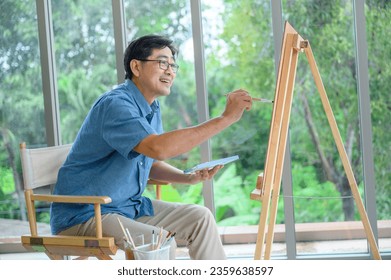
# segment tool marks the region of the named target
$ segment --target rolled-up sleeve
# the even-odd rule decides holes
[[[158,134],[155,130],[142,115],[138,110],[138,106],[129,106],[129,100],[114,99],[104,105],[107,107],[103,110],[104,115],[102,127],[103,139],[114,149],[126,158],[130,159],[138,156],[137,152],[133,151],[134,147],[142,140],[150,134]]]

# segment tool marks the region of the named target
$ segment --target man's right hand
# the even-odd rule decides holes
[[[252,106],[252,99],[248,92],[242,89],[239,89],[234,91],[227,94],[227,98],[226,105],[225,109],[222,115],[224,117],[226,117],[232,120],[232,123],[239,121],[243,114],[244,110],[250,110]]]

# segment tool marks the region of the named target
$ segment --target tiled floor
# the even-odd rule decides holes
[[[365,251],[367,244],[367,240],[353,240],[347,241],[342,241],[307,242],[301,242],[297,243],[297,253],[310,255],[313,254],[338,254],[342,252],[347,254],[351,253],[352,254]],[[253,259],[255,250],[255,244],[230,244],[224,246],[228,259],[232,260],[239,259]],[[48,260],[48,257],[43,253],[34,253],[21,252],[15,253],[0,254],[0,260]],[[285,254],[286,248],[284,243],[274,243],[272,247],[272,258],[278,258]],[[187,248],[183,247],[178,247],[177,252],[177,260],[184,260],[189,259]],[[382,245],[385,248],[391,248],[391,238],[382,239]],[[125,259],[125,255],[122,250],[118,250],[117,254],[113,258],[119,260]],[[386,259],[390,259],[390,254],[388,254]]]
[[[30,260],[34,259],[41,260],[49,259],[44,253],[37,253],[23,252],[23,249],[19,243],[19,238],[16,237],[21,235],[21,233],[28,234],[29,230],[28,223],[21,221],[0,219],[0,236],[4,237],[0,241],[0,260]],[[237,258],[253,258],[255,248],[255,244],[241,244],[239,245],[226,245],[225,248],[228,258],[236,259]],[[177,259],[189,259],[188,250],[184,247],[178,247],[177,252]],[[50,230],[47,224],[39,224],[39,232],[42,234],[50,234]],[[119,249],[114,258],[117,259],[125,259],[124,252]],[[16,251],[17,253],[1,253],[3,252],[9,252]],[[5,243],[12,244],[6,247]],[[10,238],[6,238],[5,236],[10,236]]]
[[[43,253],[26,253],[20,243],[20,233],[29,233],[29,228],[27,222],[0,219],[0,254],[0,260],[44,260],[49,258]],[[339,254],[343,252],[347,254],[361,252],[365,252],[367,247],[367,239],[353,239],[351,240],[316,241],[308,242],[298,242],[296,245],[297,254],[303,255],[306,254]],[[238,233],[231,229],[222,228],[222,238],[226,246],[224,246],[228,259],[253,259],[255,248],[255,235],[251,230],[246,234]],[[286,243],[275,241],[272,246],[272,258],[285,255],[286,249]],[[387,237],[385,236],[379,240],[379,247],[381,251],[390,253],[391,247],[391,236],[387,234]],[[177,247],[177,259],[189,259],[186,247]],[[124,252],[119,250],[113,259],[125,259]],[[41,234],[49,233],[48,225],[41,225],[40,230]],[[236,242],[240,240],[241,244],[230,244]]]
[[[229,259],[252,259],[254,252],[255,248],[255,244],[250,244],[248,245],[226,245],[225,248],[227,255]],[[27,252],[23,253],[16,253],[0,254],[0,260],[48,260],[49,258],[43,253],[34,253]],[[177,250],[177,260],[185,259],[189,259],[189,256],[185,247],[179,247]],[[125,255],[122,250],[118,250],[116,255],[113,258],[116,260],[125,260]]]

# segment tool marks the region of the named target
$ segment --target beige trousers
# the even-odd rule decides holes
[[[226,257],[214,218],[209,209],[203,206],[198,205],[173,203],[156,200],[152,200],[155,216],[146,216],[133,220],[118,214],[113,213],[107,214],[102,216],[102,220],[103,236],[113,236],[118,247],[124,250],[124,245],[123,241],[124,235],[118,221],[120,219],[125,228],[128,228],[133,239],[136,239],[140,234],[144,236],[145,243],[151,242],[152,238],[152,232],[158,233],[161,227],[164,229],[164,237],[169,231],[176,232],[175,239],[183,241],[189,250],[190,258],[198,260],[226,259]],[[93,217],[84,224],[77,225],[61,232],[59,235],[76,235],[83,236],[88,235],[95,236],[95,222]],[[171,243],[170,255],[170,259],[175,259],[176,241],[173,239]]]

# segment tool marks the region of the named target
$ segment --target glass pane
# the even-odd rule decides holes
[[[295,220],[296,224],[297,254],[322,254],[367,252],[367,245],[362,225],[341,160],[316,87],[305,55],[299,56],[290,125],[290,136]],[[304,38],[309,40],[321,76],[348,156],[361,193],[363,192],[361,155],[356,78],[355,47],[353,24],[353,12],[352,1],[283,1],[283,9],[284,19],[288,20]],[[328,237],[332,242],[320,242],[326,230],[330,230]],[[301,232],[307,229],[314,231],[310,237]],[[334,241],[340,239],[344,242]]]
[[[155,0],[147,1],[127,0],[125,3],[125,13],[127,28],[127,38],[129,42],[136,38],[149,34],[157,34],[165,36],[173,40],[179,51],[177,62],[180,67],[176,77],[175,82],[168,97],[160,98],[164,130],[169,131],[198,124],[197,103],[194,68],[194,57],[191,22],[190,1],[184,0]],[[192,185],[193,186],[176,184],[175,186],[166,186],[162,187],[162,199],[168,201],[184,202],[189,203],[203,204],[202,189],[202,184]],[[200,156],[199,147],[190,152],[166,161],[178,168],[183,170],[192,166],[200,161]],[[148,196],[155,197],[154,190],[148,188],[145,194]]]
[[[34,1],[0,1],[0,27],[2,34],[0,38],[0,135],[0,220],[1,228],[0,237],[16,237],[9,242],[20,242],[20,235],[29,233],[24,203],[23,185],[20,167],[19,143],[26,142],[29,147],[39,146],[46,143],[41,74],[41,69],[39,55],[38,35],[36,13],[36,6]],[[39,215],[39,218],[46,220],[49,216]]]
[[[391,33],[389,26],[391,19],[391,2],[383,1],[367,0],[366,5],[367,39],[369,63],[369,74],[372,121],[373,145],[376,185],[376,193],[377,213],[379,236],[379,247],[380,251],[391,251],[391,237],[385,231],[391,227],[391,204],[390,200],[391,194],[391,136],[389,132],[391,128],[390,122],[391,114],[390,92],[391,82],[390,78],[391,66],[391,41],[388,39]]]
[[[56,61],[60,110],[62,143],[72,143],[85,117],[96,98],[114,86],[117,80],[116,72],[111,0],[87,0],[85,1],[52,1],[52,12],[56,53]]]
[[[210,113],[211,117],[217,117],[223,112],[226,102],[224,94],[240,88],[245,89],[254,97],[273,99],[275,86],[274,47],[272,34],[270,1],[221,1],[221,3],[209,1],[203,1],[203,24],[206,61],[206,70]],[[254,225],[258,224],[261,205],[259,201],[249,200],[250,194],[255,187],[257,178],[264,166],[272,107],[271,103],[254,102],[252,111],[245,112],[241,120],[211,139],[213,159],[235,155],[239,155],[239,160],[226,166],[218,173],[214,183],[216,215],[219,226],[231,226]],[[283,219],[279,219],[278,223],[282,223]]]

